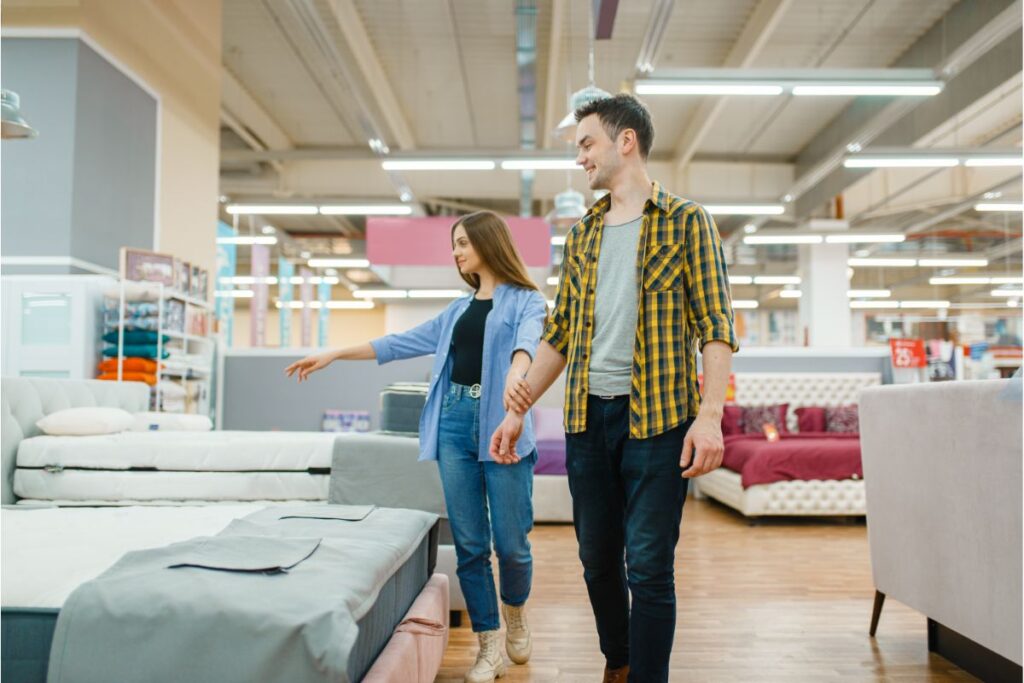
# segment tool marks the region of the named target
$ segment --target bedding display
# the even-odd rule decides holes
[[[743,488],[748,488],[755,485],[794,480],[830,480],[859,479],[863,476],[859,438],[858,434],[838,433],[782,433],[778,441],[768,442],[762,434],[737,434],[724,437],[725,449],[722,466],[740,474]]]
[[[170,501],[326,500],[335,434],[315,432],[131,431],[88,437],[38,436],[23,440],[18,446],[14,484],[15,495],[28,500],[99,501],[109,502],[161,500]]]
[[[174,508],[22,509],[6,511],[3,517],[3,667],[6,681],[36,681],[51,681],[170,680],[309,680],[356,681],[368,671],[421,592],[431,572],[437,516],[413,510],[357,509],[321,505],[253,506],[248,505]],[[251,571],[286,564],[294,564],[287,572]],[[222,567],[214,570],[192,566],[168,568],[181,563]]]

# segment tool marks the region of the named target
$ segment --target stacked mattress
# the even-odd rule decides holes
[[[367,673],[428,581],[436,546],[436,515],[417,511],[313,504],[271,507],[249,506],[13,509],[3,515],[2,655],[5,681],[66,681],[135,680],[356,681]],[[443,623],[433,623],[439,637],[447,636]],[[272,571],[275,561],[287,571]]]
[[[96,436],[38,436],[23,440],[18,448],[13,492],[25,502],[46,501],[67,504],[147,504],[177,502],[270,501],[326,501],[334,440],[342,437],[332,433],[215,431],[209,432],[160,432],[128,432]]]

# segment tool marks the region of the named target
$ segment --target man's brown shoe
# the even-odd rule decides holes
[[[604,672],[603,683],[628,683],[629,665],[614,669],[610,669],[605,666]]]

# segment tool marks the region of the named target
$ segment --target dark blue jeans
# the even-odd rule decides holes
[[[630,664],[630,681],[668,681],[669,662],[675,628],[676,606],[674,579],[674,555],[688,483],[681,475],[679,460],[689,421],[669,431],[646,439],[628,439],[629,400],[626,396],[607,399],[588,396],[586,432],[567,435],[567,473],[573,501],[574,524],[589,597],[594,612],[601,648],[610,669]]]

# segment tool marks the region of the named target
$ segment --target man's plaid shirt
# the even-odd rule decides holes
[[[643,213],[636,263],[639,308],[634,348],[630,405],[630,438],[648,438],[672,429],[697,414],[700,402],[696,365],[696,350],[711,341],[722,341],[738,352],[726,266],[720,237],[711,216],[699,204],[671,195],[655,182]],[[567,358],[565,409],[565,424],[568,434],[585,431],[590,359],[593,338],[597,275],[605,213],[611,204],[607,194],[570,230],[566,240],[554,310],[542,337]]]

